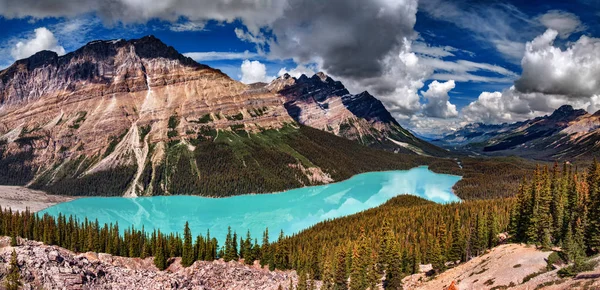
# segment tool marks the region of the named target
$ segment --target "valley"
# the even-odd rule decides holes
[[[579,272],[598,270],[592,256],[597,253],[599,166],[591,161],[596,152],[597,116],[565,105],[550,115],[512,124],[471,124],[431,144],[406,130],[380,100],[365,90],[353,95],[345,85],[322,72],[294,77],[285,72],[270,82],[246,84],[233,79],[221,71],[194,61],[152,35],[130,40],[93,41],[63,56],[51,51],[40,51],[0,71],[0,215],[0,249],[0,278],[22,277],[28,287],[109,288],[151,283],[153,289],[312,289],[401,289],[439,289],[454,285],[460,289],[478,288],[529,287],[524,280],[553,256],[557,271],[569,271],[565,277],[577,277]],[[518,277],[501,267],[484,274],[482,264],[492,257],[495,262],[514,261],[521,255],[528,256]],[[553,161],[565,161],[562,171],[551,165]],[[555,275],[539,283],[553,283]],[[580,169],[593,164],[586,173]]]

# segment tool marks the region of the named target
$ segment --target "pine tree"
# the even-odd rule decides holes
[[[402,258],[400,255],[399,246],[397,241],[393,241],[392,250],[388,269],[386,272],[386,277],[384,285],[384,289],[390,289],[397,290],[402,289],[402,280],[403,276],[402,269]]]
[[[11,236],[11,240],[10,245],[11,247],[15,247],[18,246],[18,243],[16,231],[13,231],[13,234]]]
[[[22,285],[19,266],[18,264],[16,251],[13,249],[8,272],[6,279],[5,286],[7,290],[18,290]]]
[[[263,234],[262,244],[260,250],[261,254],[260,261],[261,266],[263,267],[266,265],[270,264],[271,258],[269,250],[269,243],[270,245],[269,238],[269,233],[268,228],[266,228]]]
[[[454,218],[451,235],[452,235],[452,243],[448,255],[447,259],[452,262],[463,260],[464,254],[464,241],[460,229],[460,217],[457,209],[455,212]]]
[[[162,270],[166,269],[167,265],[167,259],[165,255],[163,241],[163,237],[159,231],[158,233],[156,247],[154,257],[154,263],[157,268],[162,271]]]
[[[430,245],[430,250],[429,248],[427,260],[431,263],[434,270],[439,271],[444,270],[445,266],[444,263],[445,259],[441,253],[440,245],[438,239],[437,239],[430,234],[428,239],[429,239],[428,245]]]
[[[350,283],[349,288],[353,290],[363,290],[369,288],[368,271],[369,263],[368,248],[364,228],[361,232],[361,236],[357,245],[353,248],[352,265],[352,269],[350,275]]]
[[[243,257],[246,265],[252,265],[256,257],[254,256],[254,252],[252,246],[252,241],[250,233],[249,229],[247,232],[246,239],[243,243]]]
[[[588,195],[587,200],[589,204],[587,210],[587,222],[585,234],[586,242],[588,248],[593,251],[596,252],[600,251],[600,166],[595,158],[588,171],[587,182],[589,192]]]
[[[224,255],[223,258],[225,262],[228,262],[235,259],[237,255],[236,250],[234,246],[234,241],[236,240],[232,237],[231,228],[232,227],[228,227],[228,230],[225,243]]]
[[[192,236],[191,231],[189,227],[189,223],[187,222],[185,223],[184,232],[184,239],[182,257],[181,263],[183,267],[188,267],[192,265],[194,263],[195,259],[194,250],[192,242]]]
[[[382,276],[378,269],[376,261],[377,261],[377,257],[375,253],[373,252],[372,252],[369,259],[367,261],[367,277],[369,288],[370,289],[377,289],[377,285],[381,282],[381,278]]]
[[[378,264],[380,273],[382,273],[386,270],[390,260],[391,251],[390,246],[391,248],[391,242],[394,238],[393,232],[391,229],[387,220],[384,220],[381,232],[381,236],[380,241],[378,259]]]
[[[342,247],[340,247],[337,252],[336,264],[335,265],[334,290],[344,290],[348,289],[347,280],[348,275],[346,269],[346,254]]]

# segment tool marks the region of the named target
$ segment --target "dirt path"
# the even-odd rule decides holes
[[[23,211],[28,208],[32,211],[36,212],[61,202],[66,202],[74,199],[74,197],[51,195],[42,191],[38,191],[18,186],[4,186],[0,185],[0,205],[3,209],[7,208],[11,208],[12,210]]]

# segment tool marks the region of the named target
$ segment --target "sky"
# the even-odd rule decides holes
[[[285,73],[296,77],[321,71],[344,83],[351,93],[369,92],[381,101],[401,125],[423,136],[433,137],[443,135],[472,122],[493,123],[515,122],[547,114],[566,103],[592,113],[600,110],[600,0],[541,1],[439,0],[162,0],[0,0],[0,70],[9,66],[16,60],[27,57],[41,50],[52,50],[61,55],[75,50],[88,42],[99,39],[133,39],[152,34],[198,62],[220,69],[231,77],[245,83],[268,82]]]

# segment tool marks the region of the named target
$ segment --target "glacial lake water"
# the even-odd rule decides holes
[[[102,197],[82,198],[50,207],[40,212],[56,216],[60,213],[64,215],[73,215],[82,220],[86,217],[92,221],[96,219],[102,224],[118,222],[121,230],[133,226],[139,229],[144,226],[146,230],[159,229],[163,232],[182,232],[185,221],[189,221],[193,235],[204,234],[209,228],[212,237],[217,237],[221,246],[224,241],[228,226],[244,237],[247,230],[260,241],[264,230],[268,226],[271,240],[275,240],[282,229],[286,235],[296,233],[322,221],[352,214],[381,205],[390,199],[401,194],[412,194],[439,203],[447,203],[461,200],[452,193],[452,186],[462,178],[459,176],[434,173],[424,166],[404,171],[371,172],[357,175],[347,180],[332,184],[299,188],[277,193],[267,194],[244,195],[224,198],[211,198],[192,196],[165,196],[132,198],[116,197]]]

